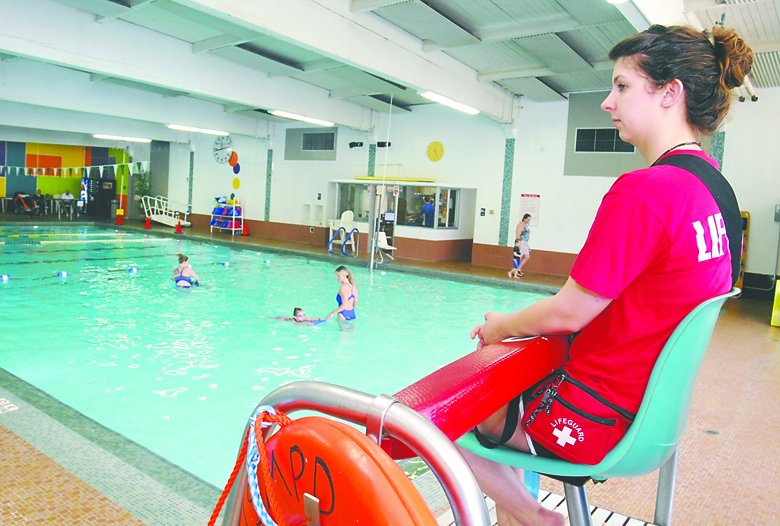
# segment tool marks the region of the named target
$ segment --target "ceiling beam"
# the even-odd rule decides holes
[[[406,89],[401,87],[395,88],[389,87],[380,91],[358,86],[352,86],[352,87],[330,91],[330,98],[334,99],[349,98],[363,96],[379,95],[393,93],[400,93],[406,91]]]
[[[194,54],[201,54],[225,47],[246,43],[252,40],[251,38],[242,38],[227,34],[196,42],[192,44],[192,50]]]
[[[107,79],[111,78],[111,76],[102,74],[93,73],[91,74],[90,75],[90,81],[93,82],[100,82]]]
[[[133,11],[139,10],[149,6],[156,2],[158,0],[129,0],[130,6],[123,12],[112,15],[103,16],[99,15],[96,16],[96,21],[100,23],[104,23],[121,17]]]
[[[477,109],[490,118],[505,122],[512,119],[507,101],[512,99],[512,93],[494,83],[478,82],[475,70],[445,53],[431,54],[422,51],[419,39],[377,16],[359,16],[350,11],[350,2],[323,2],[319,0],[290,0],[271,2],[247,2],[243,0],[176,0],[177,4],[202,12],[240,26],[293,44],[414,90],[429,90]]]
[[[552,76],[560,73],[546,67],[540,67],[536,68],[522,68],[484,72],[478,74],[478,79],[483,82],[488,82],[516,78],[537,77]],[[595,71],[612,69],[615,64],[611,61],[598,61],[589,64]]]
[[[352,0],[350,10],[354,13],[360,13],[369,12],[379,8],[401,3],[408,0]]]
[[[721,6],[726,6],[726,0],[685,0],[684,5],[684,12],[693,12],[706,10]]]
[[[650,23],[647,18],[632,0],[628,0],[614,5],[621,13],[624,17],[634,28],[637,32],[641,32],[650,27]]]
[[[474,36],[484,43],[496,42],[537,35],[548,33],[554,33],[574,30],[583,27],[577,20],[566,14],[557,17],[541,21],[532,21],[512,26],[508,26],[492,30],[478,31],[474,32]]]
[[[3,22],[3,29],[0,33],[0,53],[16,55],[29,60],[19,60],[21,64],[42,62],[84,72],[95,73],[168,90],[148,96],[163,101],[163,96],[176,96],[179,92],[191,95],[174,98],[183,104],[194,96],[224,103],[242,104],[254,108],[280,108],[295,113],[317,117],[359,130],[371,129],[371,113],[366,108],[345,100],[329,99],[327,90],[293,78],[269,78],[268,74],[221,58],[211,53],[194,55],[190,43],[120,20],[115,24],[94,24],[94,14],[51,0],[26,0],[19,3],[0,2],[0,18]],[[112,78],[93,84],[85,73],[73,73],[92,89],[118,89],[133,93],[141,91],[130,86],[115,86]],[[157,122],[156,111],[145,112],[143,118],[133,105],[128,105],[126,114],[138,113],[133,118]],[[193,125],[206,128],[210,118],[198,115],[196,111],[189,114]],[[47,83],[41,90],[49,90],[52,101],[43,105],[54,106],[58,84]],[[83,93],[77,103],[85,102],[78,109],[89,111],[90,95]],[[35,104],[20,91],[17,102]],[[63,109],[76,109],[69,99]],[[3,99],[8,100],[6,85],[3,84]],[[106,106],[108,112],[117,111],[114,104]],[[9,67],[3,66],[0,73],[8,75]],[[211,129],[223,129],[215,122]],[[64,89],[61,97],[70,95]],[[76,31],[72,28],[87,28]],[[224,113],[220,104],[219,113]]]
[[[11,54],[1,53],[0,53],[0,62],[10,62],[20,57]]]
[[[774,39],[776,40],[754,41],[748,41],[747,43],[748,45],[754,53],[765,53],[780,52],[780,40]]]

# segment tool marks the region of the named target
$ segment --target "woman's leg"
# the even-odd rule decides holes
[[[523,470],[491,461],[468,451],[459,448],[475,475],[483,492],[496,502],[498,526],[562,526],[565,522],[564,517],[541,506],[525,487]],[[495,439],[501,436],[506,415],[506,406],[479,425],[480,432]],[[518,430],[506,445],[528,453],[529,448],[522,430]]]
[[[530,258],[530,254],[523,254],[521,258],[520,262],[517,269],[519,275],[523,275],[522,270],[523,267],[527,262]]]

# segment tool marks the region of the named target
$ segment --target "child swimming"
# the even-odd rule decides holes
[[[301,323],[311,325],[313,325],[317,322],[321,322],[326,321],[321,318],[310,318],[306,317],[304,310],[301,308],[296,307],[294,310],[293,317],[290,318],[286,317],[275,317],[274,319],[281,321],[287,321],[297,323]]]

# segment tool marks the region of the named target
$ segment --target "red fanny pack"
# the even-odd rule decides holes
[[[563,369],[559,369],[536,389],[526,405],[522,425],[527,434],[537,442],[561,457],[573,463],[594,465],[600,462],[625,434],[632,422],[635,415],[624,409],[609,402],[591,388],[572,378]]]

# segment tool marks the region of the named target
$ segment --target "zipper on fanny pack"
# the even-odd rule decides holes
[[[578,408],[570,403],[564,399],[558,394],[555,399],[565,407],[571,411],[577,414],[594,422],[607,426],[614,427],[616,423],[616,419],[612,419],[595,416],[588,413]]]
[[[563,378],[595,399],[604,405],[610,408],[631,422],[635,419],[635,415],[627,410],[608,401],[594,390],[581,382],[573,378],[563,370],[559,370],[557,373],[558,376]]]

